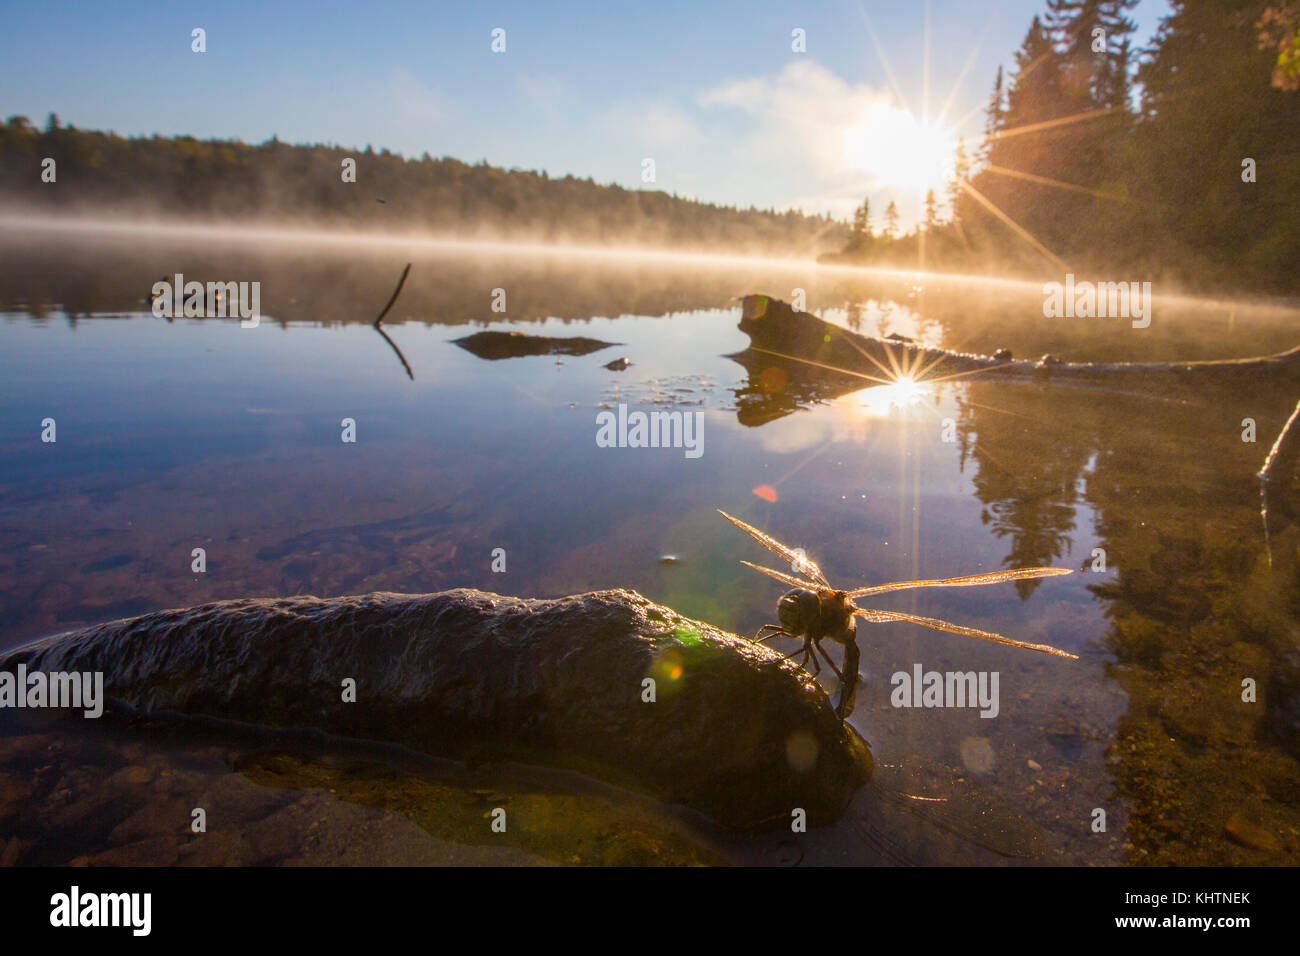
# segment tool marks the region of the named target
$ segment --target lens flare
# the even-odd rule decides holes
[[[929,189],[941,190],[951,174],[956,144],[953,134],[946,129],[919,120],[911,111],[881,101],[870,108],[857,125],[849,128],[844,135],[845,160],[850,167],[871,174],[881,187],[903,189],[920,195]]]
[[[932,394],[932,386],[923,382],[918,382],[908,376],[904,376],[889,384],[870,387],[856,393],[858,406],[862,412],[871,416],[886,417],[895,409],[905,409],[919,404]]]

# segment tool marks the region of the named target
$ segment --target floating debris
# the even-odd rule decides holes
[[[457,345],[482,359],[495,360],[536,355],[558,355],[581,356],[618,344],[582,337],[562,337],[558,338],[533,335],[517,331],[503,332],[485,331],[451,341]]]
[[[678,407],[703,406],[709,404],[704,397],[694,397],[705,393],[712,395],[715,389],[715,384],[697,375],[648,378],[638,383],[608,384],[600,398],[613,404],[620,403]]]

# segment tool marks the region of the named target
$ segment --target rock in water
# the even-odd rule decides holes
[[[485,331],[450,341],[482,359],[492,360],[539,355],[559,355],[582,356],[620,343],[609,343],[585,337],[552,337],[533,335],[517,331],[503,332]]]
[[[767,648],[679,615],[628,590],[607,590],[551,600],[528,600],[461,589],[426,595],[383,593],[334,598],[242,599],[149,614],[59,635],[3,654],[0,671],[101,671],[106,695],[138,709],[213,717],[282,728],[302,728],[399,744],[433,755],[476,760],[513,760],[567,767],[701,810],[726,827],[788,826],[793,808],[806,809],[810,826],[831,823],[870,773],[870,757],[862,740],[835,716],[831,703],[806,672]],[[344,701],[346,680],[355,680],[355,702]],[[800,760],[790,759],[790,740],[798,737]]]
[[[1232,815],[1225,826],[1225,833],[1235,842],[1243,846],[1276,854],[1282,847],[1277,838],[1267,829],[1250,819],[1240,811]]]

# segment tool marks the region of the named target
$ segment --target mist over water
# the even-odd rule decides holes
[[[1042,832],[1051,862],[1254,861],[1257,851],[1177,824],[1210,813],[1227,820],[1258,781],[1236,755],[1246,752],[1269,769],[1266,794],[1300,784],[1283,738],[1261,737],[1235,717],[1182,706],[1179,693],[1212,677],[1227,683],[1247,658],[1262,679],[1289,680],[1286,648],[1267,639],[1287,572],[1267,567],[1254,474],[1294,402],[1285,394],[1149,395],[1114,389],[958,380],[887,396],[870,383],[831,384],[747,351],[737,297],[758,291],[789,300],[802,289],[808,309],[845,328],[967,351],[1105,361],[1229,358],[1275,353],[1296,345],[1294,314],[1280,308],[1158,299],[1150,329],[1111,319],[1045,320],[1041,284],[818,266],[813,262],[268,231],[151,225],[24,224],[5,221],[0,306],[6,347],[0,360],[0,647],[114,617],[237,597],[477,588],[538,597],[629,586],[686,614],[744,634],[771,620],[781,588],[737,563],[756,556],[714,510],[734,512],[809,552],[841,587],[1049,563],[1081,570],[1065,579],[895,596],[887,606],[1065,647],[1082,657],[1073,665],[894,624],[861,627],[864,685],[854,721],[886,767],[950,767],[944,785],[996,799],[1002,834]],[[927,669],[1000,672],[1001,720],[958,711],[904,712],[889,706],[889,675],[920,661]],[[152,283],[180,272],[188,279],[261,282],[263,323],[250,330],[229,319],[156,319],[147,302]],[[704,413],[704,451],[597,447],[597,414],[618,407]],[[483,360],[451,341],[481,330],[593,338],[610,344],[588,354]],[[1171,738],[1203,741],[1178,767],[1175,795],[1150,792],[1148,750]],[[943,860],[962,840],[932,826],[904,839],[914,860]],[[1295,832],[1294,804],[1247,798],[1251,819],[1273,833]],[[1109,839],[1085,839],[1076,822],[1104,802],[1122,807]],[[412,271],[379,336],[371,326],[409,260]],[[1276,567],[1287,567],[1291,536],[1273,542]],[[1258,421],[1259,443],[1240,441],[1243,416]],[[58,421],[57,444],[38,441],[43,418]],[[853,843],[854,817],[823,838]],[[206,549],[207,573],[191,573],[192,548]],[[357,444],[340,442],[342,419],[356,421]],[[1270,859],[1290,859],[1298,849],[1284,836]],[[493,549],[506,549],[508,573],[491,571]],[[1105,573],[1090,571],[1098,547],[1109,556]],[[955,422],[956,442],[938,440],[945,420]],[[492,311],[494,289],[505,289],[505,312]]]

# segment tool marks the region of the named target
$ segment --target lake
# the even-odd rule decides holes
[[[801,842],[730,836],[671,810],[567,776],[538,782],[523,769],[473,770],[313,752],[299,741],[266,758],[267,744],[161,734],[147,744],[112,734],[10,726],[0,749],[0,853],[8,828],[16,861],[56,862],[134,847],[136,863],[189,859],[161,836],[117,832],[123,813],[178,798],[167,775],[226,792],[238,819],[265,820],[309,795],[343,861],[392,861],[394,834],[420,833],[442,848],[420,861],[466,862],[475,812],[460,829],[430,823],[431,792],[471,810],[480,789],[559,808],[606,834],[612,850],[576,862],[644,862],[616,836],[631,814],[676,848],[671,862],[1010,862],[1128,864],[1289,864],[1300,854],[1300,538],[1289,524],[1264,534],[1256,473],[1299,397],[1265,387],[1175,394],[1127,380],[1117,388],[964,379],[900,388],[865,380],[848,390],[809,379],[796,363],[745,354],[739,296],[806,297],[807,309],[842,327],[967,351],[1086,361],[1148,361],[1246,357],[1288,350],[1300,337],[1295,310],[1157,295],[1149,329],[1118,319],[1045,319],[1041,284],[767,261],[429,243],[142,230],[124,233],[5,228],[0,287],[0,649],[90,623],[228,598],[476,588],[535,598],[622,586],[741,635],[773,621],[783,587],[739,564],[770,557],[718,515],[719,507],[808,552],[838,587],[1046,564],[1076,569],[1069,577],[881,596],[873,606],[939,618],[1078,653],[1072,662],[898,623],[859,625],[863,681],[851,722],[873,748],[878,778],[839,824]],[[155,318],[148,304],[151,285],[178,272],[193,280],[261,282],[261,320]],[[893,675],[922,670],[998,672],[997,716],[971,708],[900,708],[891,703]],[[700,451],[598,445],[598,415],[619,409],[701,414]],[[611,342],[587,354],[482,359],[452,341],[485,330]],[[560,828],[494,862],[573,862]],[[277,849],[248,844],[225,862],[330,862],[292,842]],[[117,802],[72,809],[79,791],[113,778]],[[372,325],[409,261],[413,268],[379,335]],[[42,441],[43,420],[54,419],[57,441]]]

